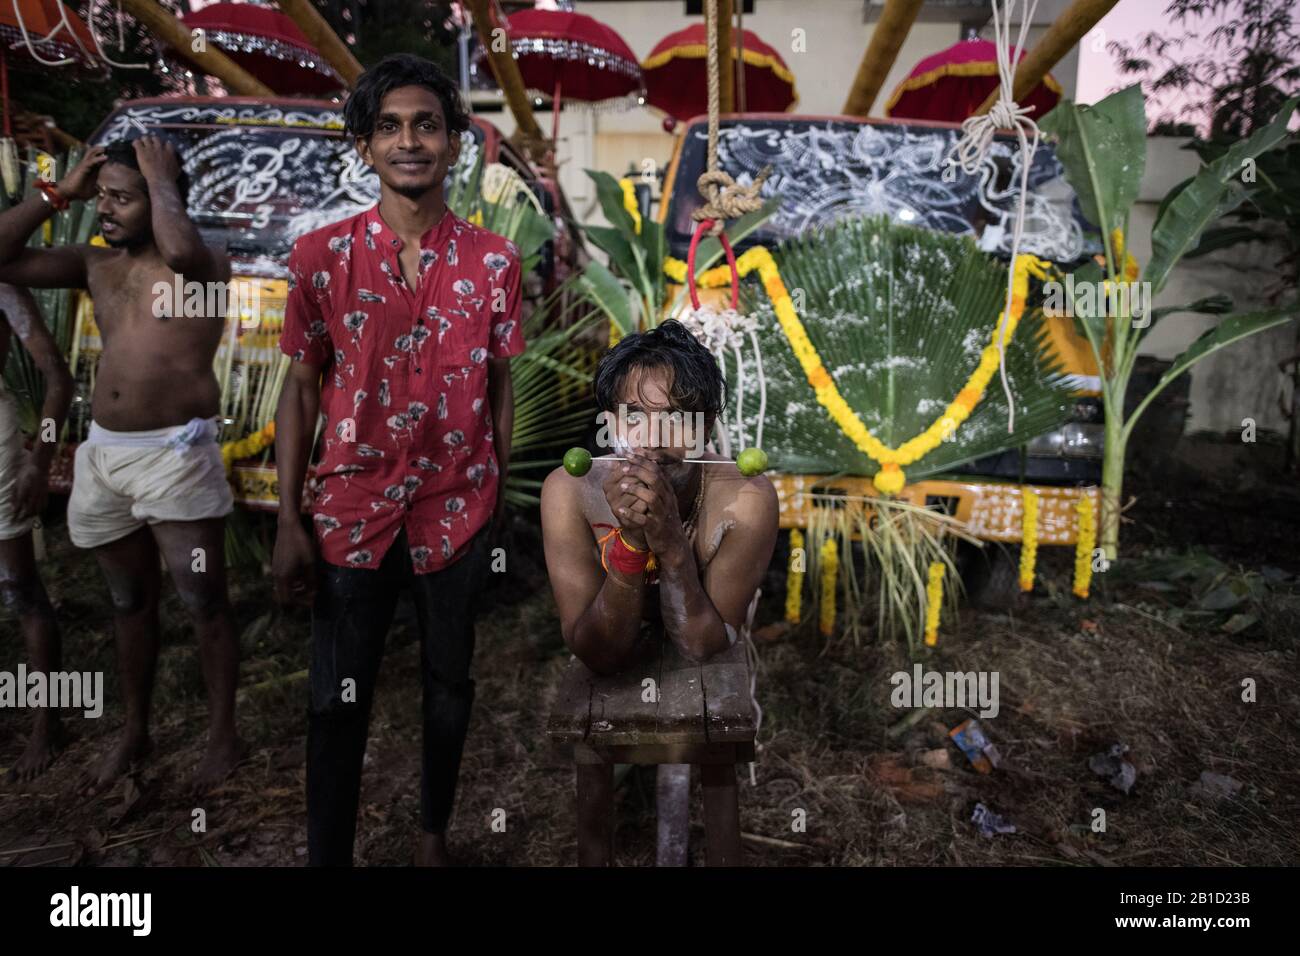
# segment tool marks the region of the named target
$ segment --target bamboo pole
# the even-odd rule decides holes
[[[508,33],[504,23],[498,23],[490,10],[489,0],[467,0],[474,23],[491,69],[504,94],[525,145],[535,161],[542,161],[545,156],[538,155],[541,144],[547,142],[536,120],[517,64],[510,49]],[[503,31],[506,41],[504,50],[494,49],[493,34],[495,28]]]
[[[193,51],[191,31],[169,12],[152,0],[121,0],[122,6],[146,27],[153,36],[196,65],[205,72],[219,79],[232,93],[250,96],[274,96],[273,91],[255,78],[223,53],[211,46],[202,52]]]
[[[923,0],[888,0],[876,24],[842,111],[846,115],[865,117],[869,115],[881,88],[923,4]]]
[[[354,88],[359,77],[364,71],[363,67],[314,6],[309,0],[277,0],[278,9],[294,21],[310,43],[316,48],[345,83],[348,89]]]
[[[1076,0],[1057,17],[1040,40],[1029,51],[1017,66],[1013,81],[1013,99],[1018,103],[1022,103],[1047,74],[1116,4],[1118,0]],[[974,115],[982,115],[988,112],[997,100],[999,89],[995,87]]]
[[[735,66],[733,24],[734,16],[733,0],[717,0],[717,14],[718,18],[717,33],[719,73],[719,112],[724,114],[735,111]]]

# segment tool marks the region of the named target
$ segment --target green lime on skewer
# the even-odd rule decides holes
[[[753,477],[765,471],[768,465],[768,455],[758,447],[751,447],[742,451],[738,457],[736,463],[741,473],[747,477]]]
[[[590,471],[592,464],[592,455],[586,449],[579,447],[573,447],[566,452],[563,458],[563,468],[571,475],[575,477],[582,477]]]

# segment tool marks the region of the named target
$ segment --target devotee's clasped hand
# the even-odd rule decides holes
[[[687,543],[675,493],[659,464],[652,459],[636,451],[631,451],[622,466],[614,468],[619,490],[631,497],[633,501],[615,512],[615,516],[624,526],[624,540],[637,547],[643,546],[636,538],[641,538],[652,551],[662,557],[686,547]]]

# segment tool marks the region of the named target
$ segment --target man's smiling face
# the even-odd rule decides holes
[[[459,156],[461,143],[459,135],[449,135],[441,101],[433,91],[422,86],[403,86],[392,90],[383,97],[372,133],[369,137],[357,137],[356,146],[363,160],[374,169],[383,184],[398,193],[415,199],[442,184]]]

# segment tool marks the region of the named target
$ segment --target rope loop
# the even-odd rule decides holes
[[[693,309],[698,311],[701,307],[695,274],[695,262],[697,249],[701,236],[707,234],[714,235],[710,230],[715,224],[712,220],[703,220],[696,226],[688,251],[686,275],[685,279],[689,292]],[[736,258],[733,249],[725,232],[718,231],[717,236],[725,253],[731,274],[731,308],[738,311],[739,299],[739,276]]]

